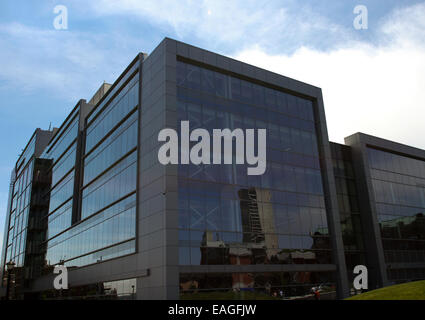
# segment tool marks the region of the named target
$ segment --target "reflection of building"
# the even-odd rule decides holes
[[[229,249],[223,241],[213,239],[213,235],[212,231],[206,231],[203,236],[203,240],[202,241],[200,251],[201,249],[201,264],[206,265],[211,264],[215,265],[228,264],[229,256]]]
[[[218,232],[215,239],[212,231],[205,231],[201,247],[201,264],[220,264],[243,265],[273,263],[271,259],[275,259],[279,252],[278,243],[278,239],[275,227],[275,221],[273,213],[273,207],[270,201],[271,196],[270,191],[258,189],[242,189],[238,191],[240,207],[243,237],[241,243],[227,243],[219,239]]]
[[[278,242],[275,225],[275,220],[273,211],[273,207],[270,201],[271,196],[270,191],[257,188],[250,189],[243,189],[239,190],[240,207],[241,215],[244,249],[250,252],[253,260],[251,263],[268,263],[271,257],[276,255],[278,251]]]
[[[277,254],[278,250],[278,240],[275,225],[275,219],[273,210],[273,206],[271,203],[271,191],[256,188],[254,189],[241,189],[239,193],[241,209],[242,222],[242,226],[244,234],[244,243],[252,243],[263,244],[263,248],[267,248],[267,253],[266,253],[268,260],[273,255]]]
[[[71,289],[62,296],[119,296],[120,288],[105,289],[104,283],[132,280],[131,295],[141,299],[177,299],[181,292],[196,288],[197,292],[245,289],[269,294],[281,288],[288,294],[302,294],[321,283],[335,284],[340,298],[347,295],[353,266],[362,262],[368,266],[371,286],[382,286],[391,281],[403,281],[425,278],[425,258],[423,217],[419,213],[425,212],[425,151],[360,134],[347,137],[345,146],[329,143],[321,89],[170,39],[166,39],[149,55],[139,54],[111,86],[104,84],[89,102],[80,100],[61,125],[44,144],[45,148],[20,157],[12,177],[1,265],[2,273],[6,261],[15,260],[17,273],[29,274],[27,285],[34,297],[56,297],[52,287],[53,266],[62,263],[69,268]],[[262,176],[247,176],[247,165],[238,164],[208,165],[183,164],[164,166],[158,162],[158,133],[166,127],[179,130],[179,123],[189,119],[192,129],[267,129],[267,170]],[[40,163],[41,173],[37,179],[21,170],[30,167],[22,158],[52,161]],[[46,195],[36,216],[32,221],[28,194]],[[416,219],[409,224],[408,217]]]
[[[218,232],[208,231],[204,232],[200,249],[201,253],[201,265],[236,265],[281,264],[305,264],[330,263],[329,254],[320,250],[329,248],[329,236],[327,227],[319,227],[311,234],[312,242],[311,248],[300,250],[285,250],[279,248],[278,237],[270,191],[258,188],[242,189],[238,190],[243,236],[240,242],[226,242],[221,239]],[[254,274],[247,273],[242,275],[238,274],[232,275],[232,289],[252,288],[256,285]],[[301,283],[308,283],[311,272],[298,272],[293,276]],[[188,282],[181,285],[186,288]]]

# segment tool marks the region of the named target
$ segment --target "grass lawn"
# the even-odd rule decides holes
[[[347,300],[425,300],[425,281],[416,281],[387,287],[367,292],[362,294],[347,298]]]

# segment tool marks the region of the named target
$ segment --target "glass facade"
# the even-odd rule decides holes
[[[40,244],[42,240],[40,237],[34,237],[34,231],[38,226],[35,216],[42,216],[47,209],[47,205],[39,201],[40,197],[39,190],[44,187],[48,179],[46,176],[46,162],[37,158],[36,150],[45,146],[47,138],[51,136],[51,132],[37,129],[24,149],[15,166],[11,180],[8,210],[9,219],[7,221],[4,247],[2,268],[9,262],[13,262],[15,266],[13,274],[13,287],[11,290],[11,295],[16,296],[21,294],[23,289],[27,286],[29,279],[36,275],[36,271],[34,268],[34,262],[39,254],[39,252],[33,245],[34,241]]]
[[[360,265],[366,265],[365,251],[364,247],[362,221],[360,214],[359,200],[354,171],[352,163],[352,156],[350,147],[334,143],[331,143],[331,150],[334,172],[340,219],[345,255],[349,283],[353,283],[353,271],[355,266]]]
[[[79,125],[81,106],[77,105],[56,133],[42,154],[41,158],[51,160],[51,165],[50,170],[51,180],[50,189],[44,196],[47,200],[49,204],[48,212],[44,218],[46,227],[45,234],[45,243],[41,246],[46,255],[47,267],[54,261],[49,260],[51,246],[56,240],[58,235],[71,227],[73,218],[73,212],[79,204],[74,202],[74,194],[76,169],[76,165],[78,157],[77,151],[78,147]],[[53,263],[58,263],[58,260]]]
[[[28,219],[32,192],[32,188],[34,164],[34,155],[37,136],[34,134],[16,163],[14,182],[11,188],[11,203],[9,217],[9,222],[5,258],[5,262],[13,261],[18,268],[22,268],[24,266]]]
[[[55,238],[49,242],[47,259],[51,265],[64,261],[66,266],[81,266],[94,263],[112,258],[124,254],[132,253],[131,246],[132,242],[120,246],[110,247],[117,244],[121,244],[126,241],[135,237],[134,231],[135,211],[135,195],[133,195],[111,206],[89,219],[83,221],[66,232]]]
[[[335,289],[329,282],[335,276],[331,273],[325,272],[263,272],[259,273],[218,273],[180,274],[180,299],[184,300],[201,299],[245,299],[249,300],[262,299],[268,299],[271,297],[287,298],[296,296],[302,297],[311,293],[311,288],[320,284],[321,286],[322,298],[329,294],[334,298],[332,295]]]
[[[13,193],[16,176],[15,168],[12,169],[9,187],[9,192],[7,205],[6,218],[4,229],[2,247],[0,266],[0,286],[6,286],[6,280],[5,273],[6,275],[5,267],[7,262],[6,258],[7,248],[11,243],[8,243],[9,237],[8,239],[10,228],[9,229],[10,223],[11,211],[12,205]]]
[[[26,241],[28,221],[28,216],[30,208],[31,192],[34,160],[32,157],[26,161],[22,162],[21,168],[19,169],[13,191],[12,204],[10,216],[9,230],[7,244],[6,261],[14,261],[17,267],[23,267],[24,263]],[[33,140],[35,141],[35,136]]]
[[[69,173],[66,178],[62,178],[55,188],[57,192],[52,192],[50,198],[50,207],[53,212],[50,217],[48,230],[50,238],[47,244],[46,260],[50,266],[61,263],[69,267],[79,267],[130,254],[135,252],[137,157],[138,109],[139,73],[136,63],[108,93],[95,109],[88,115],[82,135],[85,142],[80,156],[83,160],[82,178],[77,187],[81,203],[77,210],[79,211],[78,219],[72,224],[74,187],[75,183],[73,173]],[[75,150],[71,147],[66,152],[59,168],[69,168],[68,158],[73,156]],[[61,172],[67,169],[56,169]]]
[[[33,177],[31,201],[28,219],[27,244],[25,255],[25,266],[26,264],[25,276],[28,280],[38,278],[43,272],[45,254],[44,245],[48,220],[45,218],[48,212],[49,206],[49,202],[45,194],[49,192],[51,185],[51,173],[52,161],[50,160],[35,158],[34,161],[34,172]]]
[[[263,176],[248,176],[246,165],[178,165],[179,206],[179,256],[181,265],[234,265],[257,264],[331,264],[330,245],[312,101],[301,98],[228,75],[177,61],[177,93],[178,123],[189,119],[190,129],[205,128],[211,133],[213,129],[236,128],[246,129],[250,128],[267,129],[267,170]],[[253,281],[250,285],[233,280],[226,285],[227,290],[235,285],[257,288]],[[233,279],[233,275],[227,274],[228,279]],[[186,279],[189,275],[180,275]]]
[[[368,156],[378,218],[380,226],[386,264],[390,268],[388,276],[391,281],[402,281],[425,278],[425,273],[424,269],[401,267],[403,268],[394,268],[394,264],[401,263],[406,264],[424,262],[425,258],[425,161],[420,160],[368,147]]]

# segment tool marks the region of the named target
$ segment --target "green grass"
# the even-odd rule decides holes
[[[371,291],[348,298],[347,300],[425,300],[425,281],[416,281],[387,287]]]

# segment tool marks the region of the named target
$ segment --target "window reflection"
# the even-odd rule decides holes
[[[268,133],[267,172],[261,177],[247,176],[244,165],[196,166],[179,165],[179,219],[180,265],[271,264],[290,264],[331,263],[330,247],[316,134],[312,101],[307,100],[230,76],[177,61],[177,99],[178,121],[189,120],[192,130],[199,127],[211,130],[215,128],[266,128]]]
[[[321,286],[322,299],[334,299],[336,287],[331,273],[325,272],[311,272],[302,271],[298,272],[276,272],[254,273],[214,273],[180,274],[180,299],[251,299],[270,299],[275,298],[282,299],[294,297],[301,299],[308,299],[312,297],[312,293],[311,289],[315,286]]]
[[[101,212],[77,225],[48,242],[47,258],[47,267],[63,262],[68,266],[80,266],[106,260],[121,255],[132,253],[134,252],[134,242],[127,242],[135,237],[135,228],[136,202],[135,195],[133,194]],[[85,256],[77,259],[74,258],[84,255]],[[102,248],[108,248],[100,251],[98,250]]]
[[[136,164],[137,156],[135,149],[137,145],[137,126],[138,112],[134,110],[138,103],[138,78],[136,74],[109,103],[104,109],[100,108],[90,116],[90,123],[87,130],[86,147],[87,154],[84,160],[84,169],[81,216],[81,222],[71,227],[72,201],[62,205],[68,195],[71,196],[73,192],[73,172],[57,186],[52,194],[50,204],[52,212],[58,208],[49,218],[49,235],[50,239],[47,244],[46,265],[44,270],[48,273],[52,266],[58,263],[63,263],[69,267],[78,267],[103,261],[135,252],[135,222],[136,216],[135,197],[137,170]],[[106,104],[107,99],[101,103]]]
[[[376,149],[368,148],[368,158],[370,163],[373,189],[375,196],[376,206],[383,244],[385,260],[390,267],[388,273],[390,279],[396,281],[421,279],[421,273],[414,268],[404,269],[391,269],[391,263],[420,263],[425,261],[425,162],[423,161]]]

